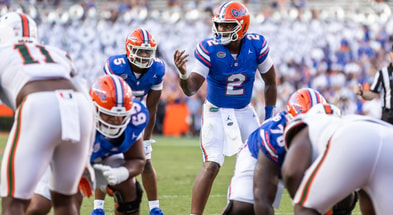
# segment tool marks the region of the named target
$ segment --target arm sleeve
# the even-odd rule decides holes
[[[273,61],[269,55],[262,63],[258,64],[258,69],[261,74],[263,74],[267,72],[273,65]]]

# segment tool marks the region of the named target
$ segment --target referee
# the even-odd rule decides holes
[[[361,96],[365,100],[371,100],[377,97],[380,92],[381,94],[381,100],[382,112],[381,119],[392,124],[393,124],[393,94],[392,90],[393,84],[393,64],[392,66],[393,58],[393,44],[389,54],[391,61],[388,66],[381,69],[375,74],[373,82],[370,87],[369,91],[364,91],[362,85],[358,84],[354,89],[354,94]]]

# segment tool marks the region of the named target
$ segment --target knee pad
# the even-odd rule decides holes
[[[229,200],[229,201],[224,209],[222,213],[222,215],[228,215],[230,212],[233,206],[233,200]]]
[[[142,188],[139,183],[140,182],[136,181],[136,189],[137,197],[134,201],[128,202],[124,202],[120,193],[117,191],[114,192],[114,196],[116,203],[118,203],[117,211],[127,214],[133,214],[139,211],[141,201],[143,192]]]

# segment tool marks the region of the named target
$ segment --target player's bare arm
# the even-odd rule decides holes
[[[312,154],[311,144],[308,135],[308,129],[309,128],[305,127],[294,136],[290,142],[289,150],[287,152],[282,168],[282,174],[285,185],[292,199],[295,195],[304,175],[305,170],[308,168],[311,162],[311,152]]]
[[[276,74],[274,66],[271,66],[271,67],[268,72],[261,75],[261,76],[265,83],[265,105],[268,106],[274,106],[276,105],[277,93]]]
[[[267,158],[260,148],[258,155],[258,159],[254,174],[254,199],[255,201],[254,206],[255,214],[259,214],[272,215],[274,214],[273,203],[275,199],[276,194],[279,181],[279,177],[278,179],[280,169],[278,165]]]
[[[144,147],[142,138],[139,138],[130,148],[127,152],[123,153],[124,155],[125,162],[123,166],[125,166],[129,171],[130,177],[133,177],[138,175],[141,174],[145,165],[145,158]]]
[[[147,96],[146,101],[146,105],[149,111],[149,121],[144,133],[144,140],[150,140],[151,138],[154,126],[155,126],[156,116],[158,105],[161,95],[162,91],[160,90],[150,90],[150,91]]]
[[[188,61],[189,54],[185,54],[185,50],[182,51],[176,50],[174,54],[174,62],[180,74],[179,73],[180,79],[180,85],[185,95],[190,96],[194,95],[200,88],[205,80],[205,78],[199,74],[195,73],[188,74],[186,64]]]

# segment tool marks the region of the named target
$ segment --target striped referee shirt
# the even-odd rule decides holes
[[[381,93],[381,106],[384,108],[388,109],[392,109],[393,105],[393,101],[392,97],[393,93],[392,91],[393,81],[393,66],[391,62],[387,67],[385,67],[380,70],[375,74],[373,82],[369,90],[375,93]]]

